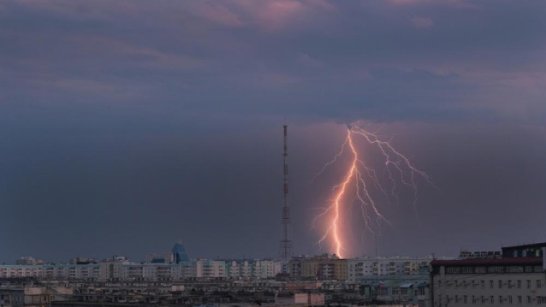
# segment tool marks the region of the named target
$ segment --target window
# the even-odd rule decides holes
[[[536,280],[536,288],[541,288],[541,280]]]
[[[522,296],[518,296],[518,304],[522,304]]]
[[[517,288],[521,288],[521,280],[517,280]]]
[[[504,273],[504,267],[500,266],[491,266],[489,267],[488,268],[488,272],[491,273]]]
[[[463,298],[463,303],[466,304],[467,304],[467,295],[464,295]]]
[[[502,287],[502,280],[498,280],[498,288],[501,289]]]
[[[508,298],[508,303],[511,304],[512,304],[512,295],[509,295]]]
[[[490,296],[490,303],[493,304],[494,304],[494,296]]]
[[[491,289],[494,288],[494,281],[492,280],[490,280],[490,287]]]
[[[481,280],[480,283],[481,281],[481,287],[482,289],[485,288],[485,280]]]
[[[506,268],[506,272],[511,273],[520,273],[524,272],[524,267],[522,266],[510,266]]]
[[[499,304],[502,304],[503,302],[502,296],[499,296]]]
[[[527,288],[530,289],[531,287],[531,280],[527,280]]]
[[[532,301],[531,296],[527,296],[527,302],[529,305]]]

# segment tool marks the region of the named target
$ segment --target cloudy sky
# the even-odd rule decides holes
[[[136,259],[168,250],[175,241],[182,239],[192,257],[266,257],[279,255],[282,156],[282,123],[289,125],[292,232],[296,255],[330,251],[328,245],[317,244],[324,227],[313,223],[313,217],[326,205],[348,162],[343,159],[314,181],[313,177],[340,148],[347,124],[357,121],[385,137],[430,175],[436,188],[419,181],[418,205],[413,209],[410,197],[402,192],[399,204],[380,204],[392,224],[381,226],[376,236],[365,232],[360,225],[354,225],[352,255],[456,255],[460,249],[494,249],[506,244],[545,241],[546,181],[546,2],[530,0],[507,1],[435,0],[209,0],[92,0],[0,0],[0,231],[0,261],[9,262],[24,254],[57,261],[77,255],[103,257],[118,253]]]

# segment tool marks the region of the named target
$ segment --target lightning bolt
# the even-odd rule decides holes
[[[374,233],[374,220],[377,227],[382,222],[390,224],[388,220],[382,213],[374,195],[378,192],[384,195],[388,199],[395,199],[398,203],[398,181],[413,191],[413,206],[417,203],[418,190],[417,179],[420,178],[433,185],[428,175],[413,165],[410,160],[387,141],[383,140],[376,134],[366,130],[352,123],[347,127],[346,136],[340,150],[331,161],[327,162],[317,175],[318,176],[342,157],[345,152],[350,152],[350,162],[341,182],[333,186],[334,196],[325,210],[314,219],[328,217],[328,228],[318,242],[329,239],[334,253],[341,258],[345,258],[346,250],[345,235],[341,227],[343,214],[349,204],[348,197],[352,189],[354,199],[359,205],[364,224],[370,232]],[[383,187],[375,169],[366,164],[360,156],[358,148],[355,143],[356,136],[377,149],[383,160],[387,180],[390,186],[390,193]]]

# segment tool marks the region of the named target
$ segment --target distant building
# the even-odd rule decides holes
[[[226,269],[225,262],[221,261],[205,259],[199,259],[195,261],[195,268],[196,278],[226,278]]]
[[[346,280],[348,275],[347,259],[341,259],[334,255],[325,254],[320,256],[308,257],[296,257],[290,260],[288,264],[288,270],[291,277],[296,278],[310,279],[327,280]]]
[[[35,265],[42,264],[45,262],[42,260],[33,258],[33,257],[28,256],[26,257],[20,257],[20,258],[16,260],[16,264],[21,265]]]
[[[449,260],[435,260],[431,262],[432,268],[431,279],[432,287],[431,296],[432,306],[497,306],[505,304],[519,306],[536,306],[546,304],[546,274],[544,258],[546,247],[546,243],[502,247],[502,257],[498,257],[499,253],[473,253],[474,258],[468,256],[463,259]]]
[[[179,264],[183,262],[187,262],[190,260],[185,248],[182,244],[178,242],[173,247],[171,251],[171,256],[173,264],[174,263]]]
[[[228,260],[224,260],[226,268],[226,276],[230,278],[243,279],[262,279],[273,278],[282,271],[282,266],[281,262],[273,260],[261,259],[230,259]]]
[[[7,307],[45,307],[50,306],[52,296],[50,292],[44,287],[23,286],[21,287],[0,288],[0,306]]]
[[[53,264],[31,265],[0,265],[0,278],[32,278],[48,280],[87,280],[110,281],[169,281],[191,279],[266,279],[275,277],[281,270],[281,265],[280,261],[255,259],[249,260],[220,260],[200,259],[178,263],[150,262],[140,263],[130,262],[126,257],[112,257],[98,263],[78,264]]]
[[[301,304],[305,306],[324,306],[325,304],[325,294],[323,293],[319,293],[305,292],[303,293],[295,293],[294,296],[294,304]]]
[[[381,304],[397,304],[409,306],[426,306],[429,298],[430,263],[433,257],[364,257],[362,258],[347,259],[348,267],[348,273],[347,284],[352,285],[359,289],[359,293],[364,299],[366,303],[370,304],[374,303]]]
[[[428,275],[429,271],[429,267],[432,257],[422,257],[418,258],[406,257],[372,257],[368,258],[362,258],[348,259],[348,281],[357,281],[364,278],[378,276],[396,276],[401,277],[409,275]]]
[[[93,258],[83,257],[77,257],[70,259],[69,263],[72,264],[76,264],[80,265],[85,264],[96,264],[97,262],[97,260]]]
[[[305,261],[306,257],[300,256],[296,257],[292,257],[289,261],[284,267],[287,274],[293,278],[301,277],[302,275],[302,263]]]
[[[429,298],[429,280],[430,276],[427,272],[422,274],[408,275],[396,275],[374,276],[370,276],[363,278],[357,282],[360,294],[365,298],[366,302],[370,303],[374,302],[378,304],[390,304],[404,306],[428,306]]]
[[[502,255],[500,251],[470,251],[462,250],[459,255],[459,259],[478,258],[500,258]]]

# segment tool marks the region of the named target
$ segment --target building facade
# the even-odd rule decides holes
[[[407,276],[428,274],[430,263],[433,259],[430,257],[419,258],[403,257],[378,257],[370,258],[357,258],[348,260],[348,280],[353,282],[365,278],[379,276]]]
[[[139,263],[131,262],[124,258],[111,258],[98,263],[78,264],[51,264],[29,265],[0,265],[0,278],[31,278],[53,280],[123,280],[136,281],[140,280],[159,281],[193,279],[263,279],[274,278],[281,270],[281,262],[272,260],[220,260],[200,259],[175,263]]]
[[[546,248],[546,243],[529,245],[513,246],[503,248],[502,256],[479,258],[469,258],[450,260],[436,260],[432,261],[431,283],[432,287],[431,296],[432,306],[499,306],[503,305],[520,306],[533,306],[546,305],[546,278],[543,255]]]

